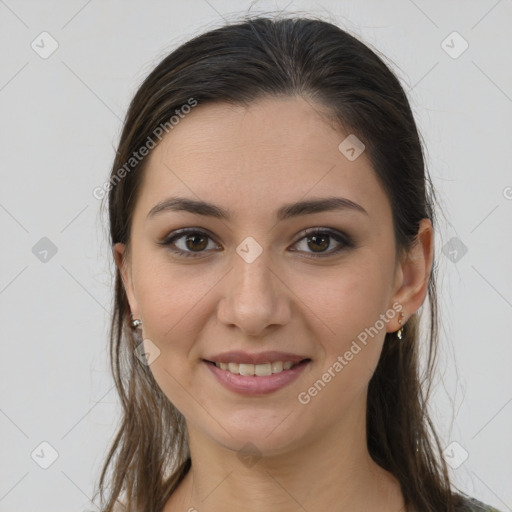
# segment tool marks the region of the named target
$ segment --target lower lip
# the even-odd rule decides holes
[[[235,374],[220,368],[209,362],[203,361],[222,385],[231,391],[247,395],[261,395],[270,393],[279,390],[294,381],[305,369],[312,362],[309,360],[300,363],[288,370],[286,370],[267,376],[246,376]]]

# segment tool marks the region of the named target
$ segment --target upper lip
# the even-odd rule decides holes
[[[229,351],[213,356],[205,358],[205,360],[217,363],[224,363],[253,364],[257,364],[270,363],[280,361],[284,362],[289,361],[296,363],[300,362],[305,359],[310,359],[305,356],[295,354],[276,351],[269,351],[257,353],[250,353],[242,351]]]

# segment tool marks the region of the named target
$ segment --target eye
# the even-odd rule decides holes
[[[292,252],[306,252],[312,257],[326,257],[340,252],[345,249],[353,247],[354,244],[348,236],[340,232],[326,228],[310,228],[304,232],[306,234],[293,245],[302,245],[302,249],[292,249]],[[184,228],[173,233],[157,244],[167,247],[173,252],[181,256],[190,257],[199,257],[208,250],[219,250],[220,246],[214,242],[210,234],[203,230],[196,228]],[[338,246],[334,249],[328,250],[333,244],[333,239]],[[311,252],[306,249],[310,248]]]
[[[186,228],[173,233],[172,236],[166,238],[158,244],[167,247],[174,253],[187,257],[198,257],[207,249],[212,249],[209,241],[213,243],[214,247],[220,247],[215,243],[213,241],[208,233],[202,230],[195,228]]]
[[[302,248],[310,248],[312,252],[308,253],[311,257],[326,257],[340,252],[344,249],[353,247],[354,245],[351,239],[346,235],[340,232],[324,228],[311,228],[306,231],[306,235],[298,241],[295,245],[302,243]],[[333,250],[328,250],[332,243],[332,239],[339,245]],[[307,250],[302,252],[308,252]]]

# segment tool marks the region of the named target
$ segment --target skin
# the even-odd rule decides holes
[[[122,243],[114,246],[114,256],[122,275],[133,317],[143,321],[143,336],[157,346],[161,353],[149,367],[160,387],[187,420],[192,468],[167,503],[164,512],[193,510],[209,512],[232,510],[283,512],[302,510],[338,510],[394,512],[405,509],[398,481],[371,459],[366,444],[365,421],[368,383],[376,367],[386,333],[399,330],[398,313],[306,406],[298,402],[297,395],[306,390],[351,346],[352,341],[397,302],[402,305],[406,320],[424,303],[432,261],[433,235],[430,220],[422,220],[415,246],[402,260],[397,259],[390,204],[365,154],[350,162],[337,148],[346,136],[319,115],[320,107],[299,97],[259,100],[247,108],[219,103],[198,106],[151,152],[133,217],[129,252]],[[265,396],[246,396],[224,389],[200,359],[236,349],[252,352],[278,350],[302,355],[312,360],[304,372],[290,385]],[[350,210],[320,212],[276,222],[275,211],[285,203],[336,195],[360,204],[368,214]],[[165,211],[147,219],[148,212],[160,201],[175,196],[207,201],[232,211],[233,219],[226,221],[187,212]],[[176,230],[187,226],[210,231],[207,249],[198,241],[187,249],[200,254],[196,258],[177,255],[157,243]],[[320,249],[303,231],[312,227],[330,228],[350,235],[355,245],[328,256],[313,258]],[[237,254],[236,247],[250,235],[264,251],[250,264]],[[262,458],[249,468],[236,454],[248,441],[257,447]],[[326,254],[344,246],[331,237]],[[174,243],[187,251],[184,237]]]

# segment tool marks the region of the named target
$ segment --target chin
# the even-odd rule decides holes
[[[293,419],[293,413],[286,419],[286,415],[278,415],[274,413],[265,418],[260,413],[256,419],[254,413],[244,417],[242,413],[237,415],[236,421],[223,424],[225,430],[217,426],[217,430],[221,437],[217,439],[218,443],[242,455],[245,451],[253,451],[260,456],[279,456],[301,446],[301,432],[297,428],[297,423]],[[287,423],[287,419],[292,420]]]

